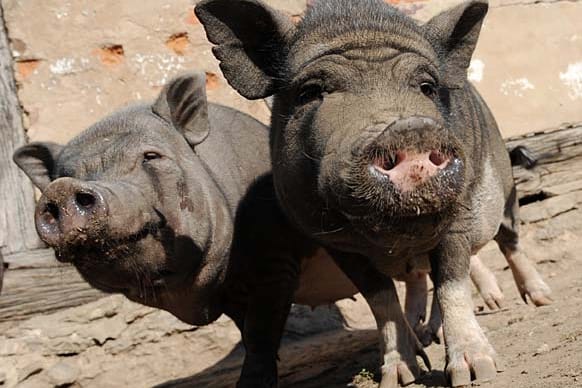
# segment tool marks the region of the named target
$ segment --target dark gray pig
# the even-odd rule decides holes
[[[297,26],[287,17],[257,0],[204,0],[195,7],[225,76],[234,88],[250,100],[274,96],[271,136],[271,152],[275,189],[282,208],[298,229],[320,241],[369,302],[379,327],[383,359],[381,388],[409,384],[420,374],[415,355],[422,354],[421,346],[402,312],[392,279],[405,278],[419,270],[431,269],[443,321],[447,356],[446,372],[454,386],[468,385],[473,380],[492,380],[498,367],[497,355],[474,317],[469,284],[470,257],[494,238],[507,259],[522,295],[528,295],[537,304],[548,302],[549,289],[518,249],[518,206],[509,157],[496,124],[484,101],[468,82],[466,73],[488,5],[484,1],[472,1],[456,6],[421,25],[380,0],[318,0]],[[263,354],[268,354],[276,344],[265,339],[261,345]],[[264,370],[272,366],[263,361]]]
[[[232,240],[235,214],[239,202],[254,181],[269,170],[268,135],[265,126],[249,116],[229,108],[207,103],[204,73],[180,77],[166,86],[154,104],[126,108],[92,126],[63,146],[52,143],[32,143],[17,150],[13,158],[43,193],[36,208],[36,226],[40,237],[54,249],[59,260],[73,263],[85,279],[95,287],[106,292],[122,293],[134,301],[167,310],[186,322],[196,325],[208,324],[224,312],[222,299]]]

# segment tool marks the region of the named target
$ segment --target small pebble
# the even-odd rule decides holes
[[[549,352],[550,350],[550,349],[549,345],[544,343],[544,344],[539,347],[535,352],[533,355],[534,356],[541,355]]]

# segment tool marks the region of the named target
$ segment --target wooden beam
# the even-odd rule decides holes
[[[73,266],[59,263],[55,258],[52,250],[45,249],[30,252],[11,255],[4,257],[9,269],[5,272],[4,287],[0,299],[0,329],[11,326],[12,322],[24,320],[38,314],[44,314],[84,304],[102,297],[106,295],[90,287],[88,283],[84,281]]]
[[[26,143],[25,133],[22,122],[22,115],[17,95],[13,69],[13,61],[10,49],[6,30],[4,26],[3,12],[0,5],[0,248],[4,254],[29,250],[38,248],[42,246],[34,228],[33,216],[34,212],[34,193],[32,184],[29,180],[12,161],[12,156],[16,148]]]
[[[537,165],[532,169],[526,169],[518,166],[513,169],[518,191],[518,195],[521,199],[525,197],[543,199],[549,197],[571,193],[582,190],[582,124],[568,125],[556,130],[531,134],[525,136],[508,139],[507,144],[509,149],[522,145],[527,147],[538,159]]]

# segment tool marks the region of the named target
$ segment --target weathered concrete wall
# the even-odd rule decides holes
[[[20,87],[20,96],[26,115],[25,121],[30,139],[64,142],[104,115],[128,103],[153,98],[164,82],[177,73],[193,69],[202,69],[208,73],[208,93],[211,100],[242,109],[264,121],[268,121],[268,112],[262,102],[244,101],[225,82],[213,57],[201,26],[192,13],[193,0],[101,0],[97,1],[75,0],[3,0],[13,52],[17,60],[16,71]],[[582,24],[582,1],[527,1],[493,0],[471,69],[470,76],[491,106],[506,136],[548,128],[564,122],[582,121]],[[458,0],[434,0],[428,1],[390,0],[416,18],[425,20]],[[269,0],[270,4],[298,17],[305,6],[305,0]]]

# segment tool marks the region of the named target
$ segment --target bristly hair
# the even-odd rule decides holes
[[[420,28],[416,21],[392,6],[380,0],[316,0],[314,5],[308,9],[305,16],[298,26],[298,39],[305,33],[316,31],[323,38],[331,38],[348,32],[365,30],[374,31],[392,31],[406,35],[420,33]]]

